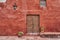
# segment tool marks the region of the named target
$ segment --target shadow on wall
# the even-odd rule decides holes
[[[4,8],[4,4],[2,3],[0,3],[0,8]]]

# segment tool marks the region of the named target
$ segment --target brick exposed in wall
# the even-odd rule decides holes
[[[18,1],[14,0],[7,0],[7,2],[2,4],[4,5],[4,7],[0,9],[0,35],[17,35],[17,32],[22,31],[25,33],[26,33],[26,15],[29,14],[39,14],[40,16],[40,27],[43,26],[44,26],[45,29],[43,30],[46,32],[60,32],[60,5],[59,7],[60,3],[60,0],[47,0],[47,4],[46,8],[44,8],[40,7],[39,3],[40,5],[39,1],[41,0],[16,0]],[[16,3],[17,7],[17,8],[15,11],[13,8],[13,4]]]

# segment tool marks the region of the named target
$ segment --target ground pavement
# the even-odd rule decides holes
[[[0,36],[0,40],[60,40],[60,38],[43,38],[39,36],[24,36],[20,37],[14,36]]]

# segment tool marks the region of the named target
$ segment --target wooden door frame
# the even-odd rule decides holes
[[[39,22],[38,22],[39,23],[38,26],[39,26],[39,34],[41,32],[41,28],[40,28],[40,15],[39,14],[28,14],[26,15],[26,25],[27,25],[27,16],[38,16],[39,17],[39,20],[38,20]],[[26,32],[27,32],[27,28],[26,28]],[[29,33],[26,33],[29,34]],[[27,26],[26,26],[27,27]],[[34,33],[33,33],[34,34]]]

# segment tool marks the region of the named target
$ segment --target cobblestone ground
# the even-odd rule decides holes
[[[14,36],[0,36],[0,40],[60,40],[60,38],[42,38],[39,36],[24,36],[20,37]]]

